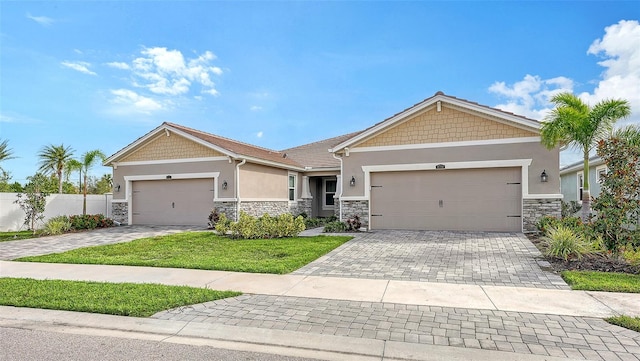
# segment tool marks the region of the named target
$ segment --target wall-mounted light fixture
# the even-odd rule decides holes
[[[351,187],[355,186],[356,182],[355,178],[353,175],[349,183]]]
[[[225,179],[222,184],[222,189],[225,190],[227,189],[228,185],[227,181]]]
[[[540,176],[541,182],[547,182],[548,180],[548,176],[545,169],[544,171],[543,169],[543,171]]]
[[[119,184],[117,184],[114,186],[114,190],[117,192],[119,192],[121,187]]]

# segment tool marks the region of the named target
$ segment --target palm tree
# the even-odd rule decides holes
[[[83,215],[86,215],[86,205],[87,187],[88,173],[91,168],[95,165],[96,161],[102,162],[106,158],[105,154],[101,151],[96,149],[97,150],[86,151],[82,156],[79,162],[81,165],[81,172],[84,173],[83,178]]]
[[[69,181],[70,175],[74,172],[79,172],[78,193],[82,193],[82,163],[75,159],[70,159],[67,163],[65,167],[66,170],[65,181]]]
[[[633,146],[640,147],[640,125],[628,125],[628,126],[618,129],[614,132],[613,136],[624,141]]]
[[[13,150],[9,148],[8,147],[8,140],[4,140],[0,142],[0,162],[6,160],[12,159],[16,158],[13,156]]]
[[[630,106],[628,101],[614,99],[601,101],[591,107],[573,94],[565,92],[556,95],[550,100],[556,106],[546,118],[541,130],[541,143],[550,150],[558,146],[570,146],[583,151],[584,167],[582,206],[582,218],[586,221],[590,214],[590,198],[588,177],[589,171],[589,154],[599,140],[607,138],[611,133],[615,122],[630,115]]]
[[[62,194],[63,176],[63,172],[68,162],[72,159],[74,151],[71,147],[66,147],[62,144],[58,146],[50,145],[46,146],[37,154],[40,159],[40,166],[39,171],[51,174],[56,174],[59,182],[58,192]]]

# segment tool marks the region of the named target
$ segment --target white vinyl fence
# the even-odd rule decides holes
[[[28,227],[24,225],[25,214],[18,204],[13,203],[17,200],[17,193],[0,193],[0,231],[9,231],[26,230]],[[50,218],[62,215],[77,215],[82,214],[83,202],[83,195],[79,194],[53,194],[47,197],[47,204],[45,208],[43,223]],[[111,217],[111,206],[112,194],[109,193],[101,195],[87,195],[87,214],[102,214],[107,217]],[[42,227],[42,224],[37,225]]]

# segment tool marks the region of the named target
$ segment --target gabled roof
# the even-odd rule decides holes
[[[303,165],[288,157],[285,153],[256,146],[201,131],[173,123],[165,122],[158,127],[133,142],[105,160],[104,165],[110,165],[133,151],[147,140],[158,134],[166,131],[173,132],[230,157],[238,159],[245,159],[256,162],[278,166],[291,169],[304,169]]]
[[[422,101],[366,129],[332,148],[330,152],[336,152],[360,142],[387,129],[396,123],[401,121],[414,114],[428,107],[435,105],[439,102],[447,103],[465,109],[483,114],[489,116],[498,118],[506,123],[535,132],[539,132],[542,123],[535,120],[521,116],[495,108],[490,107],[466,100],[447,95],[438,90],[433,96]]]
[[[290,157],[306,167],[311,167],[312,169],[323,168],[340,168],[340,161],[333,157],[332,153],[327,152],[329,149],[338,144],[359,134],[360,132],[351,133],[339,136],[283,150],[281,152],[286,153]]]

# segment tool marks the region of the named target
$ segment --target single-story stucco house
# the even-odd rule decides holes
[[[303,212],[310,216],[336,216],[343,220],[356,215],[360,216],[364,226],[373,229],[504,231],[515,232],[535,230],[535,221],[544,214],[560,215],[559,149],[548,150],[540,144],[540,122],[438,92],[434,95],[362,131],[279,151],[270,150],[171,123],[164,123],[108,158],[104,164],[113,167],[114,194],[112,216],[118,221],[129,224],[185,224],[204,225],[212,208],[235,220],[241,210],[253,215]]]
[[[563,196],[563,201],[567,202],[572,201],[582,201],[582,195],[584,175],[584,163],[581,159],[580,161],[569,165],[560,169],[561,185],[561,192]],[[608,169],[604,160],[597,156],[594,156],[589,159],[589,191],[592,199],[599,196],[601,188],[601,176],[607,173]]]

